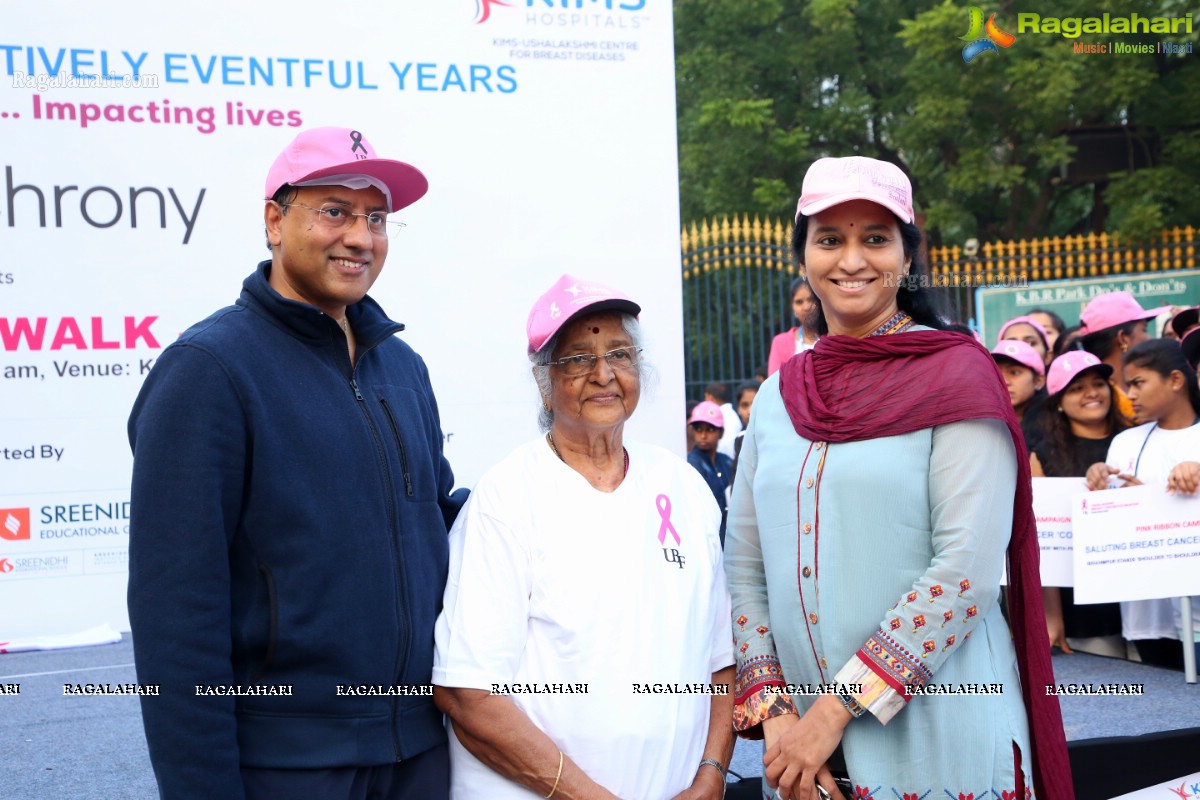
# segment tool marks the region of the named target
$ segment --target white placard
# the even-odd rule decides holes
[[[1164,800],[1168,798],[1172,800],[1187,800],[1193,798],[1200,797],[1200,772],[1195,772],[1182,777],[1112,798],[1112,800]]]
[[[1074,585],[1071,512],[1073,500],[1086,487],[1082,478],[1060,478],[1036,477],[1032,479],[1033,497],[1033,508],[1040,546],[1040,573],[1042,586],[1070,587]]]
[[[1200,497],[1166,494],[1160,486],[1137,486],[1128,488],[1082,493],[1077,496],[1073,505],[1075,598],[1078,604],[1189,596],[1200,593]]]

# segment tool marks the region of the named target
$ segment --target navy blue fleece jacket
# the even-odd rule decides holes
[[[440,610],[447,569],[447,531],[466,493],[452,494],[453,476],[443,453],[438,411],[424,362],[394,334],[401,330],[369,296],[346,311],[357,340],[357,363],[352,367],[339,324],[314,307],[283,298],[268,285],[269,261],[247,278],[239,301],[193,326],[161,354],[140,392],[127,427],[134,455],[128,600],[139,682],[161,686],[161,696],[141,698],[150,755],[163,798],[242,798],[239,767],[314,768],[378,765],[408,758],[446,741],[441,716],[428,695],[346,695],[345,686],[424,686],[431,680],[434,622]],[[291,696],[218,696],[198,686],[291,686]]]

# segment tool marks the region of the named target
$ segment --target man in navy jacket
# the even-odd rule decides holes
[[[264,216],[271,256],[245,280],[240,299],[184,332],[158,359],[133,408],[127,429],[134,455],[128,600],[139,682],[160,685],[160,696],[143,698],[142,713],[152,762],[163,798],[446,798],[448,771],[444,728],[430,692],[434,623],[439,613],[447,569],[447,531],[466,493],[455,494],[426,365],[396,334],[401,330],[366,293],[381,271],[388,251],[389,214],[417,201],[428,189],[424,175],[409,164],[379,158],[360,132],[336,127],[304,131],[283,151],[268,173]]]

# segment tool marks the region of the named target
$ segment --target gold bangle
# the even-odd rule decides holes
[[[546,800],[549,800],[555,793],[559,784],[561,777],[564,759],[563,751],[559,750],[559,759],[558,770],[556,778],[552,788],[548,795],[546,795]]]

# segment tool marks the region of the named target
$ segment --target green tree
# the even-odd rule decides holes
[[[1195,42],[1200,32],[1179,36],[1085,34],[1073,40],[1056,34],[1019,32],[1013,3],[979,7],[1017,40],[1011,46],[964,63],[969,4],[866,0],[675,0],[682,205],[684,220],[736,210],[790,216],[807,165],[822,155],[866,155],[902,163],[913,179],[918,209],[933,243],[956,243],[973,236],[989,240],[1055,235],[1084,230],[1115,230],[1142,238],[1170,225],[1197,224],[1200,215],[1200,55],[1076,53],[1073,44]],[[1128,0],[1104,5],[1111,15],[1183,17],[1193,12],[1180,0]],[[1098,16],[1094,2],[1056,0],[1038,5],[1041,17]]]

